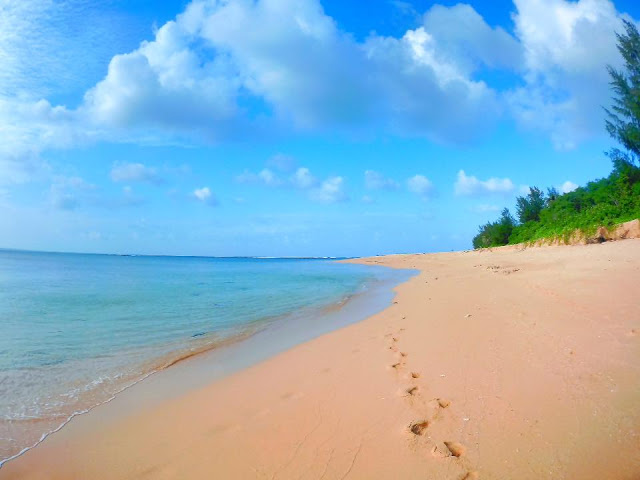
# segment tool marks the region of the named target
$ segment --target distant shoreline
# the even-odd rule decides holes
[[[123,257],[141,257],[164,258],[201,258],[224,259],[263,259],[268,260],[272,259],[297,260],[338,260],[358,257],[330,256],[224,256],[202,255],[180,255],[158,254],[119,253],[82,252],[58,251],[34,250],[10,248],[0,248],[0,252],[32,253],[37,254],[41,253],[46,254],[81,255],[116,256]]]

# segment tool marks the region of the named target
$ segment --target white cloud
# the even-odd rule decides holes
[[[550,135],[556,147],[560,149],[571,149],[586,138],[604,133],[602,105],[608,105],[611,97],[608,74],[605,67],[608,63],[619,67],[621,58],[617,50],[615,32],[623,32],[622,17],[610,0],[514,0],[518,12],[514,15],[515,31],[524,52],[524,86],[509,93],[507,99],[516,118],[523,126],[540,130]]]
[[[392,179],[384,177],[383,175],[378,172],[371,170],[366,170],[364,174],[365,184],[366,189],[376,190],[387,189],[391,190],[399,188],[399,183]]]
[[[186,135],[192,129],[202,137],[214,140],[233,122],[237,108],[235,100],[239,85],[237,77],[229,69],[226,57],[215,55],[208,61],[204,52],[199,51],[192,45],[197,39],[184,23],[179,16],[177,21],[168,22],[158,30],[154,41],[142,43],[138,49],[130,53],[114,56],[110,63],[107,76],[94,87],[86,93],[83,107],[97,124],[107,128],[118,129],[132,128]]]
[[[432,193],[433,189],[433,185],[431,181],[426,177],[422,175],[418,174],[407,180],[407,186],[410,191],[424,198],[426,198]]]
[[[213,0],[193,0],[181,14],[158,29],[153,40],[142,42],[136,50],[112,57],[105,77],[86,92],[80,106],[74,109],[33,101],[31,97],[0,97],[10,107],[0,109],[2,123],[11,126],[0,131],[2,147],[21,156],[25,148],[35,152],[98,140],[163,143],[172,142],[212,142],[280,128],[329,129],[340,131],[387,131],[453,142],[468,141],[489,125],[499,112],[496,94],[481,81],[471,79],[466,68],[457,64],[423,26],[398,38],[372,35],[363,43],[339,30],[334,20],[325,14],[318,0],[270,0],[217,2]],[[265,105],[267,111],[260,114],[260,121],[246,107],[239,107],[242,96],[242,106],[255,101]],[[11,73],[20,83],[28,73]],[[4,50],[18,50],[16,41]],[[48,53],[47,58],[55,62],[56,56]],[[31,89],[30,95],[38,95],[38,89]]]
[[[213,206],[218,203],[216,198],[208,187],[201,187],[203,188],[198,188],[193,191],[193,196],[198,200],[205,204]]]
[[[296,171],[292,176],[290,180],[293,186],[303,190],[311,188],[315,186],[318,182],[317,178],[312,175],[309,169],[304,167],[299,167]]]
[[[274,172],[268,168],[263,168],[259,173],[254,173],[246,169],[244,170],[242,174],[236,176],[236,180],[238,183],[255,184],[261,184],[270,187],[278,187],[283,185],[283,180]]]
[[[522,50],[516,39],[500,27],[491,28],[480,15],[468,4],[459,3],[451,8],[436,4],[423,16],[424,27],[434,38],[442,55],[454,59],[461,70],[469,74],[484,66],[491,68],[518,69],[522,62]]]
[[[433,36],[423,27],[408,31],[400,38],[370,36],[364,46],[373,69],[371,76],[375,86],[373,97],[378,99],[375,114],[386,122],[385,129],[402,135],[421,136],[440,142],[465,143],[476,139],[491,127],[500,114],[500,107],[495,92],[482,81],[473,80],[455,60],[442,52]]]
[[[284,180],[268,168],[264,169],[257,174],[247,170],[235,177],[238,183],[256,184],[273,187],[291,188],[306,192],[309,198],[314,201],[322,203],[334,203],[346,200],[347,196],[344,190],[344,179],[340,176],[333,176],[327,178],[322,182],[315,176],[311,172],[309,168],[305,167],[299,167],[288,179]]]
[[[344,190],[344,181],[343,177],[337,176],[326,178],[318,188],[311,190],[310,194],[310,198],[321,203],[334,203],[347,200],[347,196]]]
[[[375,203],[375,199],[368,195],[364,195],[361,200],[363,203],[367,204],[371,204]]]
[[[163,182],[156,169],[151,167],[148,167],[140,163],[116,163],[113,167],[110,173],[111,179],[115,182],[145,182],[157,184]]]
[[[52,107],[46,99],[34,102],[22,99],[11,99],[2,96],[0,91],[0,184],[22,183],[30,180],[46,171],[48,167],[45,162],[40,159],[39,155],[43,148],[64,148],[78,143],[80,139],[73,127],[73,113],[63,107]]]
[[[560,190],[562,194],[571,192],[575,190],[580,186],[576,184],[568,180],[567,180],[560,186]]]
[[[271,187],[276,187],[282,185],[282,181],[274,172],[267,168],[265,168],[259,172],[258,175],[259,180],[265,185]]]
[[[457,179],[454,185],[454,190],[456,195],[467,196],[495,193],[510,193],[515,190],[515,186],[509,178],[490,178],[484,181],[480,180],[474,176],[467,176],[464,171],[460,170],[457,175]]]
[[[80,44],[81,57],[59,61],[69,41],[65,22],[50,21],[56,11],[73,12],[77,22],[101,4],[93,0],[63,0],[53,3],[37,0],[9,1],[0,20],[0,63],[0,177],[3,183],[29,180],[43,166],[37,155],[43,150],[102,140],[147,143],[206,143],[306,129],[372,135],[386,133],[423,137],[440,142],[463,143],[475,140],[489,130],[506,110],[523,126],[548,133],[558,148],[568,148],[602,130],[603,106],[610,97],[605,63],[621,64],[613,31],[621,31],[621,15],[609,0],[515,0],[515,38],[499,27],[490,27],[470,5],[436,6],[427,11],[418,27],[396,37],[371,34],[363,42],[340,30],[337,23],[325,14],[319,0],[193,0],[180,15],[157,29],[154,38],[128,53],[112,56],[105,77],[86,90],[78,108],[55,105],[41,98],[50,90],[42,87],[45,78],[60,78],[64,84],[65,71],[81,72],[77,58],[86,58],[86,37]],[[501,94],[483,79],[495,68],[521,76],[522,86]],[[277,166],[275,161],[267,166],[277,171],[293,171],[294,166]],[[38,76],[37,86],[26,80]]]
[[[269,168],[264,168],[257,174],[245,169],[241,174],[236,176],[237,183],[254,184],[259,184],[270,187],[291,187],[303,190],[307,190],[315,187],[318,183],[318,179],[312,175],[309,169],[305,167],[300,167],[287,179],[282,179],[279,175]]]

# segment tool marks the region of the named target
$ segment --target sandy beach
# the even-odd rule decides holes
[[[396,289],[394,302],[382,312],[363,321],[322,336],[202,388],[185,391],[118,415],[102,407],[75,419],[40,445],[0,468],[0,479],[183,479],[188,478],[263,479],[639,479],[640,472],[640,240],[626,240],[595,245],[545,247],[524,249],[508,247],[486,251],[376,257],[356,261],[421,271]]]

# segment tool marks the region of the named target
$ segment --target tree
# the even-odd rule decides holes
[[[556,187],[550,187],[548,188],[547,189],[547,206],[549,205],[560,196],[560,194]]]
[[[538,187],[531,187],[529,193],[524,197],[517,197],[516,202],[516,208],[519,221],[524,224],[529,221],[540,221],[540,213],[545,206],[546,203],[544,193]]]
[[[614,94],[612,108],[605,110],[607,114],[606,127],[608,133],[622,145],[628,152],[623,152],[618,149],[612,149],[608,154],[614,164],[614,171],[624,170],[628,166],[634,166],[640,157],[640,36],[634,24],[623,19],[626,34],[616,34],[618,41],[617,47],[624,60],[624,70],[617,70],[610,65],[606,66],[611,78],[610,84]]]
[[[495,222],[489,222],[479,228],[479,232],[473,239],[473,244],[474,248],[482,248],[505,245],[509,243],[509,238],[515,226],[515,220],[508,209],[506,207],[502,212],[499,220]]]

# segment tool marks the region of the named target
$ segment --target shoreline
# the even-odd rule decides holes
[[[391,303],[391,289],[412,274],[407,273],[377,274],[362,285],[362,289],[348,295],[333,303],[309,306],[301,310],[263,319],[256,323],[245,325],[243,330],[221,337],[217,341],[175,351],[163,358],[158,358],[152,367],[138,378],[126,383],[108,397],[79,411],[73,411],[61,423],[45,433],[33,444],[5,459],[0,459],[0,473],[5,464],[16,460],[29,451],[37,447],[49,437],[59,432],[71,422],[87,415],[101,415],[101,410],[114,401],[122,402],[121,396],[126,394],[125,403],[136,404],[134,408],[116,406],[113,419],[129,413],[128,409],[135,410],[149,406],[149,392],[143,393],[140,400],[135,399],[140,389],[145,390],[149,381],[153,379],[155,385],[149,389],[155,396],[162,397],[160,401],[173,398],[171,380],[155,379],[158,375],[167,375],[180,384],[185,393],[249,367],[298,344],[337,328],[362,320],[385,307],[384,302]],[[186,383],[177,378],[184,370],[196,372],[194,381]],[[303,319],[307,327],[304,332],[290,324]],[[184,363],[188,364],[179,373],[172,371]],[[279,339],[273,339],[276,333],[283,334]],[[383,290],[388,290],[388,295],[383,294]]]
[[[221,379],[191,390],[178,380],[181,364],[165,371],[178,383],[173,397],[145,405],[132,413],[73,423],[0,470],[0,478],[140,478],[199,478],[216,474],[222,478],[433,478],[437,479],[514,478],[636,478],[640,473],[640,411],[640,308],[637,297],[640,274],[640,239],[594,245],[374,257],[355,261],[421,271],[394,289],[395,299],[389,307],[371,317],[297,345]]]

